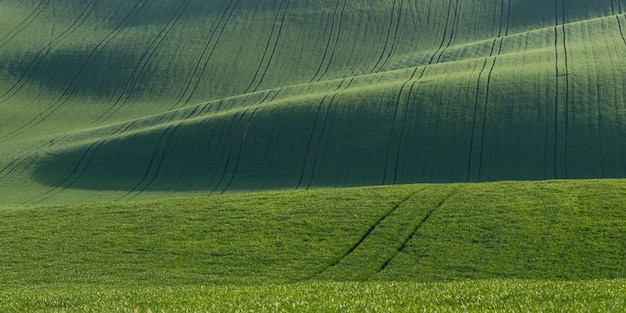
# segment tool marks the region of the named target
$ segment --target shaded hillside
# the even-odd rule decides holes
[[[402,1],[343,0],[95,1],[61,0],[29,1],[0,1],[0,196],[6,205],[124,199],[162,195],[166,192],[221,193],[236,190],[329,187],[409,183],[626,177],[626,14],[626,2],[619,0],[584,1],[580,0]]]

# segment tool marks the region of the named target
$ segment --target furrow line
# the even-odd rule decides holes
[[[448,34],[448,28],[450,27],[449,22],[451,13],[452,5],[452,0],[449,1],[449,2],[445,25],[443,33],[442,39],[438,47],[433,54],[430,59],[428,63],[429,65],[433,64],[435,58],[439,52],[444,46],[447,34]]]
[[[379,57],[379,58],[372,68],[369,73],[375,73],[378,66],[381,63],[388,46],[389,41],[393,27],[395,13],[397,0],[393,0],[392,7],[389,24],[387,29],[387,33],[383,47],[383,49]]]
[[[317,75],[321,72],[322,67],[326,59],[328,53],[330,49],[330,47],[333,37],[335,21],[337,16],[337,12],[339,11],[339,4],[342,0],[337,0],[330,26],[330,30],[328,38],[324,52],[322,58],[318,67],[316,71],[312,77],[309,81],[309,83],[313,83],[315,81],[320,81],[318,80],[320,79],[316,80]]]
[[[477,83],[475,91],[475,96],[473,109],[472,128],[471,126],[469,149],[467,172],[466,182],[470,182],[471,176],[472,162],[474,151],[474,140],[477,121],[480,86],[481,79],[488,62],[488,56],[484,61],[483,65],[480,71],[478,76]],[[492,51],[495,44],[495,39],[492,45]]]
[[[318,156],[320,149],[321,144],[327,124],[328,118],[330,114],[330,110],[335,99],[338,93],[335,93],[330,100],[326,109],[324,120],[322,124],[322,127],[320,131],[320,135],[317,142],[316,148],[314,153],[310,179],[306,187],[306,190],[309,190],[313,182],[316,169],[318,160]]]
[[[311,146],[313,141],[313,137],[318,124],[319,114],[327,97],[331,94],[327,92],[321,100],[316,112],[314,119],[313,124],[307,145],[305,149],[304,158],[300,176],[299,180],[296,186],[296,190],[300,188],[304,179],[305,174],[308,162],[308,157]],[[343,86],[347,79],[343,79],[333,92],[332,91],[333,95],[327,108],[326,115],[319,138],[317,145],[316,151],[314,154],[313,167],[309,183],[308,184],[307,189],[311,186],[317,162],[317,155],[323,134],[325,128],[326,122],[330,108],[335,98],[340,91],[348,89],[351,85],[354,79],[353,76],[345,87]]]
[[[499,56],[501,55],[503,47],[504,37],[502,37],[503,30],[504,10],[505,1],[503,0],[501,4],[500,15],[500,24],[498,34],[499,42],[500,40],[498,51],[495,56],[493,60],[492,64],[487,76],[487,81],[485,93],[483,116],[483,124],[481,132],[481,137],[479,158],[478,169],[477,181],[480,182],[481,178],[483,162],[483,158],[485,146],[485,137],[487,121],[487,115],[489,103],[489,97],[491,81],[491,78]],[[507,8],[507,20],[506,25],[503,33],[508,34],[509,27],[510,11],[510,0],[509,0]],[[492,45],[492,50],[491,54],[493,54],[493,49],[496,41],[495,39]]]
[[[220,195],[224,194],[230,187],[235,178],[238,171],[241,157],[242,156],[250,125],[251,125],[251,121],[261,105],[264,103],[273,101],[278,95],[281,90],[276,90],[267,92],[263,99],[256,104],[257,106],[250,115],[247,121],[246,126],[243,132],[239,147],[237,158],[235,162],[234,168],[229,180],[224,188],[220,193]],[[215,190],[216,190],[220,183],[218,183]]]
[[[282,32],[284,27],[287,14],[291,0],[287,0],[287,4],[281,20],[280,27],[279,27],[277,36],[271,53],[265,68],[262,73],[258,83],[254,89],[253,88],[253,92],[256,92],[263,82],[266,76],[272,62],[280,40]]]
[[[197,108],[193,110],[178,123],[174,126],[171,132],[166,135],[164,149],[162,150],[158,165],[152,177],[148,182],[138,193],[133,196],[133,198],[138,196],[150,187],[156,180],[159,175],[165,159],[165,154],[172,137],[174,134],[184,122],[196,114]],[[243,112],[235,131],[235,132],[231,138],[232,142],[230,147],[226,165],[223,174],[215,188],[210,194],[214,193],[225,177],[227,170],[229,166],[232,147],[235,141],[239,127],[244,117],[248,110]],[[231,184],[238,167],[240,157],[243,146],[252,117],[258,108],[256,108],[248,119],[248,123],[246,128],[244,137],[240,143],[239,153],[233,174],[228,184],[221,193],[222,195]],[[258,105],[264,102],[268,97],[270,93],[268,93],[262,101]],[[162,141],[162,138],[157,145]],[[278,94],[276,93],[274,97]]]
[[[229,3],[229,5],[221,16],[216,26],[211,33],[207,42],[203,49],[200,57],[197,62],[182,94],[176,102],[170,109],[171,110],[178,106],[181,102],[185,105],[190,102],[198,87],[206,70],[216,48],[223,34],[225,28],[232,16],[240,0],[234,0]],[[213,46],[207,56],[207,53],[212,42]],[[200,71],[199,75],[196,75],[198,72],[203,61],[202,69]],[[216,39],[213,41],[214,37],[218,33],[218,29],[220,29]],[[191,86],[193,83],[194,79],[196,80],[192,89]],[[189,92],[190,88],[192,92]]]
[[[400,4],[398,9],[397,18],[394,18],[396,14],[396,1],[394,0],[392,7],[389,26],[383,49],[379,58],[370,73],[376,73],[381,71],[383,67],[387,64],[391,56],[395,50],[399,32],[403,6],[404,2],[403,0],[399,0]],[[392,42],[391,47],[388,52],[389,42],[394,23],[395,23],[395,28]]]
[[[21,157],[15,159],[1,169],[0,170],[0,178],[2,178],[6,177],[12,173],[28,159],[27,157]],[[53,144],[55,140],[62,138],[61,136],[60,138],[54,139],[39,146],[32,150],[31,154],[32,153],[42,150],[44,148],[49,146]]]
[[[595,100],[597,116],[598,126],[598,146],[599,150],[600,172],[600,178],[606,178],[606,173],[605,168],[606,162],[605,158],[606,152],[605,145],[602,138],[605,138],[605,133],[603,127],[605,123],[604,114],[602,114],[606,111],[602,109],[602,102],[601,98],[602,92],[602,87],[600,82],[596,79],[596,95]],[[597,65],[594,61],[594,73],[597,78],[598,69]],[[617,115],[616,117],[616,121],[620,121]],[[614,87],[616,84],[614,81],[613,83]],[[620,125],[619,123],[616,125]]]
[[[491,77],[497,61],[497,55],[493,60],[492,65],[490,69],[487,77],[487,81],[485,93],[484,107],[483,114],[483,123],[481,133],[481,137],[479,159],[477,178],[477,181],[480,182],[481,180],[481,176],[483,163],[483,159],[485,144],[485,137],[487,121],[487,117],[489,98],[489,93],[491,81]]]
[[[511,17],[511,0],[508,0],[507,7],[507,20],[506,27],[505,36],[506,38],[509,34]]]
[[[270,152],[273,143],[272,139],[274,136],[275,127],[272,127],[272,130],[270,131],[270,135],[268,136],[269,140],[267,147],[265,147],[265,151],[263,151],[263,160],[267,160],[267,157]],[[267,102],[272,102],[277,97],[279,92],[277,90],[272,97],[273,98]],[[265,96],[266,97],[260,102],[265,102],[265,99],[267,99],[272,92],[268,92]],[[280,132],[276,132],[278,133],[277,137],[280,137]]]
[[[418,71],[419,67],[416,66],[409,78],[401,85],[396,101],[396,106],[394,112],[393,121],[392,121],[385,159],[385,164],[383,172],[382,183],[384,185],[387,179],[389,168],[389,164],[393,135],[395,132],[397,116],[403,92],[406,87],[414,78]],[[437,55],[441,52],[442,55],[445,50],[444,47],[448,31],[452,5],[452,0],[450,0],[449,3],[444,32],[439,46],[431,56],[427,65],[431,65],[432,65]],[[422,66],[422,71],[416,80],[422,79],[428,66]],[[453,29],[456,22],[456,16],[453,20],[452,27]],[[450,39],[452,36],[452,30],[451,30]],[[458,7],[458,1],[457,3],[457,9]]]
[[[312,128],[308,139],[306,148],[305,148],[303,164],[298,182],[295,188],[296,190],[299,189],[303,181],[307,166],[309,150],[310,150],[318,121],[320,112],[326,99],[329,95],[327,93],[321,100],[316,110],[315,116],[314,116]]]
[[[402,95],[404,88],[409,84],[407,80],[401,87],[398,93],[390,130],[387,146],[385,160],[385,165],[382,178],[382,185],[385,185],[389,169],[389,163],[391,152],[392,143],[395,131],[397,118],[401,100]]]
[[[393,259],[401,252],[406,249],[409,242],[415,237],[422,227],[431,217],[434,213],[438,210],[452,197],[456,194],[459,186],[451,191],[434,207],[415,225],[411,233],[411,235],[404,239],[399,249],[394,249],[393,253],[373,276],[385,270]]]
[[[14,159],[3,167],[0,171],[0,178],[4,178],[9,176],[10,175],[14,172],[27,161],[28,161],[28,157],[19,157]],[[47,146],[51,143],[46,143],[37,148],[37,150],[41,149]]]
[[[569,144],[569,110],[570,112],[569,103],[569,91],[570,87],[569,80],[569,66],[568,51],[566,43],[567,39],[566,28],[567,20],[566,11],[565,0],[561,0],[562,10],[562,21],[563,19],[562,28],[562,43],[564,55],[565,77],[565,92],[564,96],[565,106],[565,136],[564,157],[565,179],[569,178],[569,164],[568,160]]]
[[[280,14],[284,4],[285,0],[281,0],[281,2],[275,16],[271,31],[264,51],[261,60],[253,77],[249,85],[244,92],[244,94],[249,93],[256,81],[260,73],[266,58],[271,45],[272,39],[276,30]],[[275,42],[274,47],[277,45],[278,39],[277,37]]]
[[[554,146],[553,165],[553,169],[554,173],[552,178],[558,178],[557,164],[558,158],[558,125],[559,117],[558,119],[559,99],[559,91],[560,87],[559,80],[560,73],[559,68],[559,44],[558,27],[559,23],[558,8],[558,0],[555,0],[555,20],[554,35],[555,57],[556,74],[555,77],[555,93],[554,116]]]
[[[184,0],[177,8],[173,15],[169,19],[165,26],[160,30],[150,43],[148,47],[142,54],[138,62],[125,82],[123,87],[119,95],[112,105],[103,112],[99,117],[95,119],[95,123],[106,121],[118,112],[121,107],[128,102],[134,91],[149,61],[156,52],[166,37],[173,28],[190,4],[191,0]]]
[[[18,133],[35,127],[40,123],[48,118],[53,114],[61,107],[70,100],[79,88],[80,84],[85,76],[93,65],[95,61],[112,40],[121,32],[124,26],[128,24],[133,17],[137,14],[146,3],[146,0],[139,0],[135,5],[131,11],[118,26],[104,37],[90,53],[79,69],[77,73],[70,82],[59,97],[43,111],[30,121],[17,130]],[[17,134],[14,133],[9,137]]]
[[[47,1],[43,1],[33,9],[29,15],[17,25],[3,36],[0,40],[0,49],[4,48],[5,45],[19,34],[35,20],[40,16],[42,12],[46,9],[50,2],[50,0],[45,0]]]
[[[616,15],[615,11],[615,7],[614,2],[613,0],[610,1],[611,9],[611,15]]]
[[[20,164],[23,162],[23,158],[17,158],[15,159],[14,159],[3,167],[4,168],[0,169],[0,178],[2,178],[6,177],[12,173],[15,169]],[[8,169],[11,168],[11,170]]]
[[[384,213],[365,233],[348,251],[327,268],[319,273],[322,273],[327,270],[336,266],[343,260],[350,256],[370,235],[371,233],[402,205],[415,196],[426,189],[428,187],[421,187],[416,191],[403,198],[403,199],[393,206],[386,211]]]
[[[240,141],[238,154],[237,157],[234,167],[233,172],[229,180],[224,188],[219,195],[223,195],[229,188],[234,180],[234,179],[239,167],[241,157],[243,153],[244,144],[245,144],[250,126],[252,119],[257,111],[258,107],[253,110],[253,111],[248,118],[245,129],[243,131],[242,137]]]
[[[173,136],[182,124],[182,123],[176,124],[178,125],[173,126],[171,132],[167,133],[168,128],[166,131],[165,144],[164,144],[160,154],[160,158],[158,159],[158,163],[151,177],[148,181],[132,198],[134,198],[138,196],[147,190],[154,183],[161,172],[164,162],[168,148],[173,137]],[[150,168],[147,170],[150,171]],[[145,181],[145,176],[144,179]]]
[[[338,44],[342,33],[344,17],[347,4],[348,0],[344,0],[342,10],[340,15],[338,28],[333,47],[332,51],[327,63],[323,72],[320,76],[317,81],[321,81],[326,75],[327,74],[335,55]]]
[[[76,164],[69,175],[64,179],[56,185],[51,187],[49,190],[40,195],[34,199],[29,199],[28,203],[29,201],[33,205],[40,203],[50,198],[58,193],[53,194],[53,192],[57,191],[61,186],[69,181],[78,171],[89,153],[92,149],[98,142],[94,142],[84,151]],[[25,205],[26,203],[22,204]]]
[[[445,48],[443,49],[437,58],[436,64],[440,63],[442,57],[447,50],[451,45],[451,43],[453,39],[455,29],[458,27],[459,19],[458,14],[459,16],[459,0],[456,0],[456,2],[454,14],[452,27],[451,27],[449,36],[448,41]]]
[[[36,200],[25,203],[23,205],[35,205],[47,200],[60,193],[68,189],[83,177],[92,162],[94,157],[102,145],[108,140],[102,139],[89,145],[87,149],[85,150],[72,171],[67,177],[58,184],[43,194],[34,199]],[[137,122],[131,122],[120,125],[117,129],[113,130],[109,136],[112,136],[123,133],[131,127],[131,126]],[[87,154],[89,156],[86,160]],[[75,178],[72,177],[77,174]],[[84,166],[80,166],[84,163]],[[82,168],[80,172],[78,170]]]
[[[73,32],[78,26],[82,25],[89,15],[92,13],[95,6],[96,0],[91,0],[84,8],[70,26],[53,39],[43,48],[36,54],[20,77],[0,98],[0,103],[4,103],[13,96],[20,91],[30,78],[32,74],[40,65],[49,52],[67,35]]]
[[[226,163],[223,171],[217,183],[214,187],[210,194],[211,195],[215,193],[224,180],[229,166],[231,158],[238,135],[239,131],[241,125],[245,115],[247,114],[248,110],[245,110],[241,115],[238,120],[237,124],[230,139],[230,144],[227,155],[226,159]]]
[[[127,191],[127,193],[118,200],[120,200],[131,195],[132,193],[136,192],[148,177],[155,167],[155,164],[158,162],[156,166],[156,172],[151,179],[148,184],[150,184],[160,169],[164,155],[168,145],[170,136],[175,126],[170,125],[162,132],[157,141],[152,154],[147,168],[144,174],[134,187]],[[146,185],[141,190],[129,198],[131,199],[136,197],[140,194],[147,188]],[[163,145],[162,143],[165,138],[165,142]],[[158,152],[160,149],[160,153]],[[157,159],[157,155],[159,156]]]
[[[400,6],[398,12],[398,20],[396,24],[393,41],[392,40],[392,45],[390,51],[388,52],[384,62],[380,65],[379,69],[375,72],[380,72],[387,64],[397,49],[398,43],[398,39],[400,31],[400,25],[402,20],[403,8],[404,1],[400,0]]]
[[[621,3],[622,2],[618,1],[619,7],[619,14],[615,14],[615,18],[616,17],[619,30],[621,36],[623,40],[625,45],[626,45],[626,37],[624,33],[624,31],[621,20],[620,19],[620,15],[622,15],[626,20],[626,15],[624,15],[622,11]]]
[[[400,158],[402,150],[404,139],[404,135],[407,121],[408,117],[408,111],[410,104],[410,100],[412,96],[413,91],[417,83],[417,80],[414,80],[409,90],[409,91],[405,105],[403,119],[399,138],[398,149],[396,156],[396,161],[394,169],[393,184],[395,185],[397,182],[397,178],[399,170]],[[416,92],[417,94],[417,89]]]

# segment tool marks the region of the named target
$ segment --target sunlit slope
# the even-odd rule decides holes
[[[268,192],[141,202],[99,204],[17,209],[0,209],[0,244],[3,248],[0,276],[0,286],[12,287],[50,284],[64,286],[71,284],[160,286],[232,284],[264,284],[319,281],[390,281],[433,282],[470,279],[549,279],[578,280],[617,279],[626,277],[626,212],[623,197],[626,187],[625,180],[521,182],[387,186],[307,191]]]
[[[529,179],[626,177],[626,97],[626,18],[624,1],[457,1],[301,1],[297,0],[267,1],[71,1],[0,1],[0,145],[0,194],[5,204],[124,199],[165,191],[221,193],[234,190],[329,187],[427,182],[449,182]]]

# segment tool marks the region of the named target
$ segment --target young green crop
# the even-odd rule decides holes
[[[224,0],[199,3],[192,1],[46,1],[39,3],[1,1],[0,54],[0,206],[29,206],[168,198],[174,195],[214,195],[236,191],[322,188],[391,184],[626,177],[624,111],[626,3],[621,0],[521,1],[368,1]]]
[[[92,285],[70,286],[58,285],[33,288],[3,288],[0,292],[0,309],[4,312],[36,311],[41,312],[169,312],[173,311],[232,312],[254,311],[289,312],[414,312],[422,311],[439,312],[621,312],[626,306],[623,295],[626,290],[626,282],[621,279],[571,282],[557,281],[495,280],[464,281],[443,283],[404,283],[390,282],[362,283],[303,283],[282,285],[228,286],[97,286]]]
[[[311,191],[292,191],[226,195],[217,197],[187,198],[149,202],[115,203],[0,210],[0,244],[2,251],[0,282],[5,286],[31,286],[53,284],[134,284],[150,286],[171,285],[289,283],[307,281],[394,281],[423,282],[505,278],[574,280],[615,279],[626,277],[625,259],[626,215],[623,198],[626,186],[623,180],[593,180],[587,181],[515,182],[475,184],[410,185]]]

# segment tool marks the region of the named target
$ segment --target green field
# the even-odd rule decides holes
[[[626,2],[613,0],[501,1],[416,1],[326,0],[106,1],[50,0],[46,1],[0,1],[0,108],[0,196],[3,205],[24,206],[169,197],[172,193],[197,194],[276,189],[301,189],[395,184],[626,177],[626,99],[623,92],[626,82]]]
[[[0,311],[47,310],[240,310],[303,309],[302,302],[319,311],[365,310],[369,304],[357,300],[373,299],[372,311],[389,309],[451,311],[575,311],[588,306],[590,311],[617,311],[624,308],[626,265],[625,203],[626,173],[626,0],[134,0],[0,0],[0,307]],[[229,294],[241,296],[240,308],[228,307]],[[432,297],[439,289],[449,290],[448,296]]]
[[[307,191],[267,192],[141,202],[98,204],[0,210],[0,245],[2,249],[0,309],[125,311],[134,309],[201,310],[272,309],[287,310],[292,304],[300,312],[312,307],[319,311],[370,308],[377,311],[424,308],[440,311],[486,310],[619,311],[625,307],[626,277],[626,182],[620,179],[581,181],[513,182],[472,184],[414,185]]]

